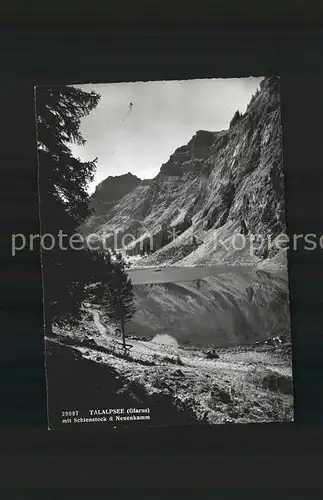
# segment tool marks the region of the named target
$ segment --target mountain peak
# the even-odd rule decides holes
[[[130,172],[127,172],[129,173],[113,176],[109,176],[96,186],[96,190],[100,190],[110,182],[117,183],[120,181],[125,182],[123,181],[132,180],[137,180],[139,183],[142,180],[135,175]]]
[[[143,180],[130,172],[117,176],[109,176],[96,186],[95,192],[92,195],[90,204],[97,214],[101,215],[107,213],[114,204],[140,184]]]

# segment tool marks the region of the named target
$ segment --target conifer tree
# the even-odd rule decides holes
[[[112,271],[105,281],[105,291],[102,297],[102,302],[103,310],[109,318],[114,320],[120,323],[124,350],[126,349],[126,339],[125,326],[128,321],[132,318],[136,311],[133,289],[131,280],[126,271],[126,264],[120,252],[116,257],[116,260],[112,264]]]
[[[242,114],[238,111],[240,110],[237,110],[234,115],[232,119],[231,120],[230,124],[230,128],[232,127],[239,121],[242,116]]]
[[[76,234],[80,225],[90,213],[87,186],[93,179],[96,161],[84,162],[73,156],[69,144],[74,143],[81,145],[85,143],[80,131],[81,119],[89,114],[99,101],[100,96],[94,92],[89,93],[73,87],[66,86],[36,87],[36,104],[38,167],[41,236],[49,233],[47,247],[55,240],[55,246],[49,250],[41,249],[46,334],[50,334],[53,321],[58,324],[75,323],[80,319],[80,307],[85,295],[85,286],[88,281],[89,253],[71,248],[69,241],[70,237]],[[82,244],[78,245],[73,242],[75,247],[82,248]],[[60,231],[63,236],[59,239]]]
[[[113,267],[112,266],[111,255],[107,250],[103,251],[99,251],[93,252],[92,259],[91,274],[90,278],[93,284],[91,288],[91,297],[97,302],[102,303],[103,299],[110,300],[110,287],[111,275]]]

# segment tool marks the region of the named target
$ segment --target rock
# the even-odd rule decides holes
[[[173,375],[178,376],[184,376],[184,372],[183,374],[182,370],[178,369],[173,371]]]
[[[92,339],[88,339],[90,340],[86,340],[84,341],[84,345],[85,345],[90,348],[96,348],[97,346],[96,342]]]
[[[205,356],[209,359],[218,359],[219,357],[219,356],[216,352],[214,348],[213,348],[206,350]]]
[[[222,420],[222,422],[227,424],[228,423],[234,423],[234,420],[233,419],[228,417],[224,417]]]
[[[271,337],[265,341],[265,344],[268,345],[275,347],[279,347],[282,343],[280,336],[274,336],[276,337]]]
[[[207,411],[205,411],[201,414],[200,419],[203,422],[208,423],[208,419],[210,412],[206,410]]]
[[[168,388],[169,386],[168,382],[165,380],[161,379],[160,381],[160,379],[156,381],[155,385],[158,387],[163,389],[164,388]]]
[[[225,390],[220,388],[217,386],[213,386],[212,391],[211,389],[210,395],[213,401],[220,401],[223,403],[228,404],[232,401],[230,393]]]
[[[152,386],[159,388],[165,388],[169,386],[170,380],[168,376],[168,373],[167,375],[165,374],[156,373],[156,375],[151,379]],[[146,380],[148,380],[148,375],[143,375],[143,379]]]
[[[97,356],[96,359],[97,361],[101,361],[104,359],[100,356]]]
[[[253,412],[257,414],[257,415],[261,415],[263,413],[261,409],[258,407],[257,407],[253,409]]]

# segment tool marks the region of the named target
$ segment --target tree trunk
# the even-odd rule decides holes
[[[124,319],[122,316],[121,321],[121,326],[123,341],[123,347],[125,351],[126,349],[126,343],[125,330]]]

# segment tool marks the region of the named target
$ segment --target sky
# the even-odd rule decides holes
[[[251,77],[247,78],[204,79],[177,81],[113,83],[97,84],[72,85],[86,91],[95,91],[101,95],[98,105],[88,116],[82,119],[80,130],[86,142],[84,146],[71,145],[72,154],[84,161],[91,161],[97,157],[97,168],[94,180],[89,187],[89,193],[93,192],[99,183],[109,176],[121,175],[130,172],[143,179],[155,177],[163,163],[167,162],[171,154],[179,147],[188,143],[197,130],[206,130],[215,131],[227,129],[234,113],[238,110],[243,113],[263,77]]]

